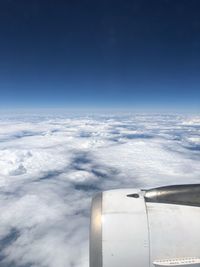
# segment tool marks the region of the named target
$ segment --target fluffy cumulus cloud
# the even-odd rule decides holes
[[[91,198],[97,191],[123,187],[137,187],[148,188],[162,185],[200,182],[200,116],[163,115],[131,115],[79,116],[25,116],[3,115],[0,120],[0,267],[53,267],[88,266],[88,233],[90,206]]]

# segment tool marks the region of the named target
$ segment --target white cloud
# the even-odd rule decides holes
[[[41,267],[88,266],[88,234],[90,201],[93,194],[97,191],[111,188],[128,187],[149,187],[174,183],[198,183],[200,170],[199,162],[200,154],[199,146],[200,132],[199,124],[200,116],[190,117],[166,115],[127,115],[67,117],[63,116],[35,117],[30,116],[25,118],[21,115],[14,118],[4,116],[0,121],[0,212],[1,216],[0,225],[0,266],[5,267],[22,267],[26,266]]]

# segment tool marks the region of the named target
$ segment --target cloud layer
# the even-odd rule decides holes
[[[123,187],[138,187],[147,188],[161,185],[200,182],[200,117],[196,116],[158,115],[130,115],[62,116],[3,116],[0,120],[0,247],[0,267],[51,267],[88,266],[88,233],[90,205],[91,198],[97,191]]]

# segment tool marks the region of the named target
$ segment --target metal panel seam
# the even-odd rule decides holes
[[[151,245],[150,238],[151,240],[150,232],[149,219],[148,208],[144,197],[144,202],[146,211],[147,223],[148,237],[149,251],[149,267],[151,266],[151,252],[150,243]]]

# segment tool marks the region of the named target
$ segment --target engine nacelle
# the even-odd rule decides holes
[[[90,232],[90,267],[146,267],[171,266],[200,267],[200,185],[179,185],[177,186],[170,186],[147,190],[133,189],[123,189],[106,191],[98,194],[93,198],[92,205]]]

